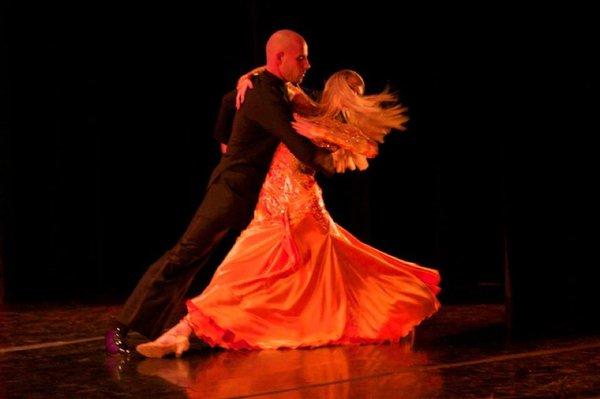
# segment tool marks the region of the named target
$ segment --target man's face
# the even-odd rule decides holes
[[[310,64],[308,60],[308,45],[303,41],[299,41],[291,45],[283,54],[279,68],[281,75],[287,81],[296,84],[300,83],[303,79],[306,72],[310,67]]]

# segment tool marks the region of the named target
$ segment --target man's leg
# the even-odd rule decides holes
[[[215,228],[205,229],[192,239],[184,238],[150,267],[144,275],[126,302],[117,319],[121,323],[149,338],[154,338],[162,333],[171,314],[181,302],[196,274],[206,262],[210,251],[228,232],[227,228],[219,229]]]
[[[106,346],[109,353],[122,352],[110,342],[124,340],[127,329],[135,330],[150,338],[155,338],[162,333],[173,311],[181,302],[196,274],[203,267],[215,246],[235,227],[239,227],[240,221],[246,218],[247,209],[236,201],[235,195],[231,193],[226,185],[216,183],[211,186],[188,228],[178,243],[151,266],[142,278],[125,304],[117,320],[121,326],[120,330],[111,329],[107,334]],[[115,331],[117,336],[113,338]]]

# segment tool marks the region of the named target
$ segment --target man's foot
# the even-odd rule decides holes
[[[127,330],[123,327],[113,327],[106,332],[105,337],[105,348],[107,353],[113,355],[119,354],[124,355],[131,353],[131,350],[127,342]]]
[[[189,340],[187,336],[165,334],[158,339],[147,343],[141,344],[136,347],[137,352],[149,358],[161,358],[169,354],[174,353],[176,357],[180,357],[182,353],[188,350],[190,345]]]

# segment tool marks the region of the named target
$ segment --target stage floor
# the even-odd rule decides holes
[[[504,326],[504,309],[503,305],[485,304],[481,305],[448,305],[418,328],[415,343],[403,342],[394,344],[295,350],[231,352],[198,346],[179,359],[144,359],[135,355],[128,359],[106,356],[103,351],[103,335],[110,316],[118,310],[113,306],[7,306],[0,309],[0,398],[209,398],[213,397],[294,398],[448,398],[600,397],[600,336],[582,334],[540,339],[512,339]],[[132,344],[143,342],[139,335],[131,335]]]

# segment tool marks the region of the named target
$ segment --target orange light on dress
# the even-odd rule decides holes
[[[188,301],[188,320],[196,335],[211,345],[232,349],[263,349],[313,347],[325,345],[374,343],[400,340],[423,320],[437,311],[441,305],[435,296],[439,293],[440,276],[437,271],[386,254],[361,242],[333,221],[324,206],[321,191],[314,178],[314,172],[300,163],[282,143],[277,150],[260,195],[253,219],[216,272],[210,284],[202,294]]]

